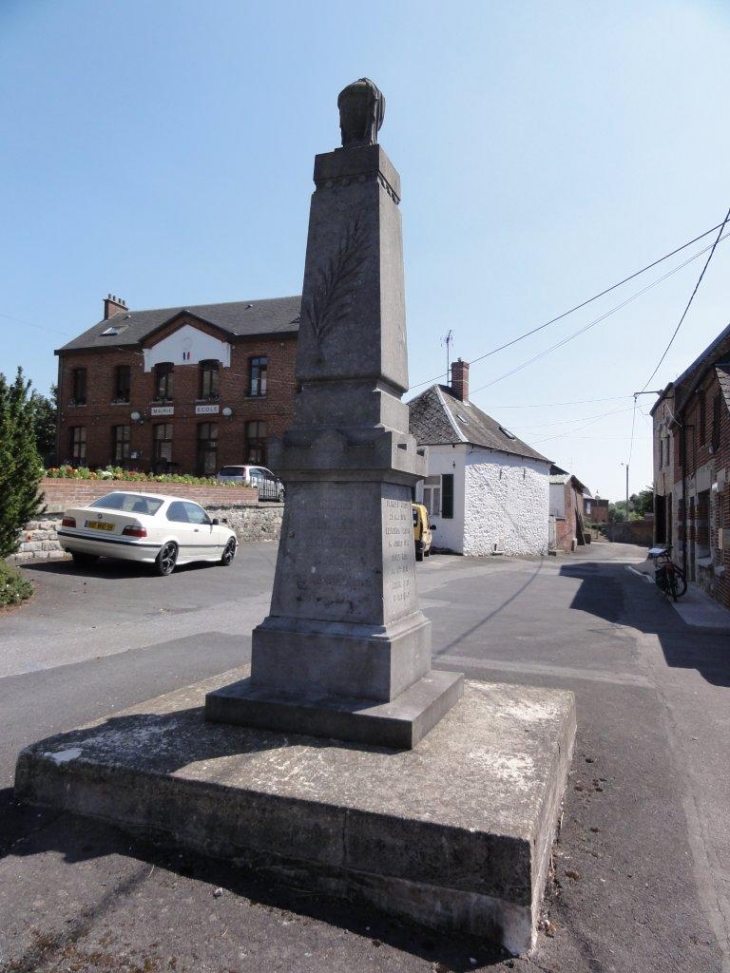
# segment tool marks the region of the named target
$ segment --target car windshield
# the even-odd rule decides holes
[[[96,508],[118,510],[129,513],[141,513],[153,516],[164,502],[157,498],[131,493],[115,492],[94,501],[88,506]]]

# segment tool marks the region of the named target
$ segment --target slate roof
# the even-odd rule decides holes
[[[653,416],[660,403],[667,399],[675,398],[674,416],[679,416],[691,398],[694,391],[700,384],[709,368],[720,363],[724,364],[730,350],[730,323],[720,333],[684,371],[660,393],[656,402],[650,411]]]
[[[62,347],[60,352],[84,349],[100,349],[138,344],[179,313],[186,311],[207,322],[220,328],[233,337],[247,337],[283,333],[298,333],[301,296],[279,298],[137,311],[131,310],[118,312],[110,318],[100,322]],[[115,332],[104,336],[103,332],[111,330]]]
[[[433,446],[465,443],[527,458],[550,462],[547,458],[513,435],[507,429],[470,402],[459,400],[448,386],[434,385],[409,402],[410,418],[410,431],[420,445]]]

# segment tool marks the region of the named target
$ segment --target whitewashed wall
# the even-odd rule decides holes
[[[497,549],[513,555],[533,555],[546,554],[548,549],[549,489],[549,464],[473,447],[466,457],[465,474],[465,531],[463,553],[469,555],[488,555]]]
[[[430,516],[430,523],[436,527],[433,537],[433,547],[444,548],[459,554],[463,553],[464,523],[464,477],[466,446],[459,445],[455,446],[430,446],[428,456],[428,475],[454,474],[454,517],[449,519],[434,515]],[[422,500],[422,488],[417,499]]]

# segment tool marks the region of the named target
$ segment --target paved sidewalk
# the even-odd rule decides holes
[[[690,583],[685,594],[676,602],[668,601],[687,625],[696,627],[716,629],[730,632],[730,612],[721,606],[696,584]],[[654,585],[654,562],[648,559],[628,566],[629,570],[640,576],[646,581]]]

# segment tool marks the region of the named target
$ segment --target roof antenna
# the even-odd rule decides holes
[[[453,341],[453,333],[450,329],[448,333],[444,338],[441,339],[441,344],[446,346],[446,383],[447,387],[450,383],[450,346]]]

